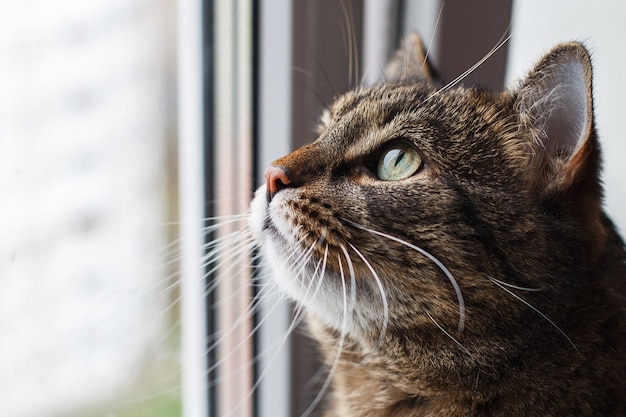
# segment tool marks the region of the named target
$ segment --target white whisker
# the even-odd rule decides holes
[[[445,1],[442,1],[435,24],[433,30],[424,58],[424,60],[422,64],[422,69],[426,69],[425,68],[428,62],[428,57],[429,57],[434,40],[443,12],[445,5]]]
[[[354,19],[352,18],[344,0],[340,0],[339,3],[344,17],[345,29],[342,24],[342,33],[345,39],[344,38],[348,51],[348,79],[349,85],[353,85],[354,82],[359,79],[359,62],[357,41],[356,30],[354,24]]]
[[[313,293],[313,298],[315,298],[319,292],[323,283],[323,279],[326,269],[327,263],[328,249],[328,245],[326,245],[323,260],[322,258],[322,263],[320,271],[320,277],[314,292]]]
[[[379,349],[384,339],[387,329],[389,322],[389,309],[386,294],[381,280],[370,263],[358,249],[353,245],[349,243],[349,246],[353,249],[366,265],[372,274],[374,278],[379,289],[383,305],[383,322],[381,328],[379,337],[377,342],[375,346],[375,350]]]
[[[443,93],[457,85],[460,82],[479,67],[501,48],[509,41],[512,36],[512,33],[507,35],[510,32],[511,24],[510,22],[508,26],[504,32],[501,38],[497,41],[495,46],[477,62],[442,88],[439,89],[425,99],[426,102],[438,95]]]
[[[212,268],[203,274],[202,279],[205,280],[210,277],[209,284],[204,293],[205,296],[213,292],[227,277],[226,271],[227,272],[238,269],[244,266],[235,262],[227,262],[237,258],[246,253],[251,253],[255,245],[249,241],[247,244],[219,255],[212,257],[209,262],[205,263],[204,267],[207,267],[212,264],[216,264]],[[214,250],[215,254],[219,252],[219,248]],[[214,277],[218,271],[217,278]]]
[[[489,280],[508,293],[520,301],[533,310],[537,313],[548,322],[565,337],[575,350],[578,352],[578,348],[576,346],[567,334],[553,321],[547,316],[535,307],[521,297],[514,293],[503,285],[498,280],[488,277]]]
[[[523,291],[534,292],[539,292],[544,290],[541,288],[531,288],[519,286],[512,284],[504,282],[505,281],[498,280],[492,277],[488,277],[489,279],[498,283],[504,286],[515,289]]]
[[[456,343],[465,353],[470,354],[469,350],[464,346],[455,338],[448,332],[433,318],[429,312],[425,310],[426,315],[427,315],[439,330],[443,332],[446,336]]]
[[[262,326],[264,322],[270,318],[272,312],[281,304],[281,300],[279,298],[270,308],[267,315],[256,324],[254,328],[251,329],[246,338],[239,340],[237,344],[231,347],[228,353],[220,356],[220,360],[210,366],[205,372],[207,376],[209,375],[219,368],[223,363],[237,352],[241,348],[245,346],[248,342],[259,330]],[[220,333],[215,335],[220,337],[205,350],[205,354],[207,355],[220,346],[224,340],[232,334],[236,332],[237,328],[251,318],[258,308],[260,304],[261,299],[258,295],[250,304],[249,308],[246,309],[246,313],[241,315],[236,321],[231,324],[229,329]],[[245,369],[246,365],[244,363],[239,369]],[[237,369],[233,369],[233,373],[237,372]]]
[[[350,289],[350,302],[348,310],[353,311],[356,304],[356,279],[353,265],[350,257],[345,246],[341,243],[340,247],[343,252],[347,262],[349,270],[351,286]]]
[[[327,377],[322,387],[309,407],[302,413],[301,417],[308,417],[317,406],[327,391],[338,366],[345,339],[347,333],[348,315],[348,311],[347,292],[344,272],[340,256],[338,255],[338,260],[342,287],[343,311],[341,332],[336,352],[335,358],[334,358]]]
[[[245,397],[240,401],[241,406],[252,396],[254,392],[262,382],[280,353],[283,347],[295,329],[304,318],[303,307],[299,303],[294,313],[294,316],[289,327],[280,341],[274,345],[270,347],[274,353],[269,359],[265,368],[260,373],[252,387]],[[316,288],[316,292],[319,289],[325,272],[327,251],[328,247],[326,247],[325,255],[322,261],[318,261],[305,294],[307,296],[315,280],[316,275],[319,270],[319,283]],[[306,258],[302,263],[305,267],[312,256],[312,251],[319,242],[319,240],[312,244],[310,248],[300,254],[292,263],[292,268],[300,261],[305,254],[308,254]],[[301,278],[300,274],[304,271],[304,268],[300,268],[295,277],[297,279]],[[235,414],[239,407],[235,407],[235,409],[230,411],[227,415]],[[281,303],[277,301],[272,308],[272,312]],[[297,252],[302,252],[295,249],[290,255],[290,259]],[[207,375],[211,373],[217,366],[206,372]],[[261,322],[255,327],[255,331],[260,328]],[[299,241],[302,242],[306,236]],[[322,266],[320,270],[320,262]],[[266,318],[270,316],[269,313]]]
[[[212,248],[221,244],[226,241],[227,242],[237,241],[242,236],[247,237],[251,239],[250,229],[246,227],[240,230],[236,230],[223,235],[218,237],[213,238],[212,240],[206,243],[201,248],[206,249]]]
[[[466,315],[464,298],[458,283],[452,274],[445,265],[434,256],[425,250],[419,247],[394,236],[372,229],[366,227],[345,218],[343,220],[357,228],[386,238],[408,247],[418,252],[430,260],[445,274],[455,291],[459,306],[459,316],[458,333],[462,334],[465,324],[465,319]]]
[[[214,342],[205,350],[205,354],[209,353],[220,345],[220,344],[226,337],[234,332],[236,328],[237,328],[251,318],[258,308],[262,299],[265,295],[264,292],[274,290],[276,288],[265,285],[261,289],[251,302],[245,313],[238,317],[234,322],[230,324],[230,328],[226,329],[222,329],[211,336],[219,338]],[[261,325],[267,318],[269,315],[260,320],[258,324],[251,330],[249,337],[251,337],[257,332]],[[270,313],[275,310],[279,304],[277,301],[268,312]],[[246,342],[245,340],[232,349],[235,350]]]

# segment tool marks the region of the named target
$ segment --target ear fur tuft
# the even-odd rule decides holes
[[[544,179],[544,187],[562,189],[581,181],[590,175],[597,181],[599,162],[599,152],[595,135],[593,115],[592,80],[591,60],[587,50],[579,43],[573,42],[557,46],[540,61],[522,83],[516,92],[516,105],[522,126],[531,132],[535,142],[532,144],[535,161],[531,165],[535,165]]]
[[[384,75],[387,82],[394,81],[415,81],[420,79],[424,80],[433,81],[436,77],[435,71],[428,62],[427,56],[420,36],[416,34],[410,34],[403,39],[401,48],[397,50],[385,69]]]

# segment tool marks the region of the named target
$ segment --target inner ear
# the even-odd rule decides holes
[[[533,165],[540,166],[552,172],[543,172],[544,176],[562,179],[576,175],[589,164],[588,158],[593,158],[589,151],[593,148],[593,113],[591,65],[589,55],[583,46],[577,43],[571,43],[557,47],[544,57],[524,81],[517,93],[518,110],[523,121],[534,134],[536,140],[534,157],[542,159]]]
[[[535,127],[540,129],[542,144],[548,153],[569,158],[574,155],[586,139],[588,121],[588,101],[584,70],[582,64],[576,60],[569,60],[556,66],[540,81],[539,89],[536,93],[535,101],[529,108],[529,112],[535,121]]]

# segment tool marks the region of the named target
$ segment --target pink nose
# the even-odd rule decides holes
[[[286,171],[282,168],[275,166],[271,166],[266,169],[265,174],[266,186],[268,201],[279,191],[285,188],[291,181],[287,175]]]

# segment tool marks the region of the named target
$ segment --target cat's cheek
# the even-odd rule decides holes
[[[290,269],[287,262],[286,263],[284,254],[290,252],[283,244],[274,242],[270,243],[272,239],[268,239],[262,247],[261,253],[264,259],[267,263],[272,273],[272,278],[283,293],[296,302],[302,302],[303,298],[302,289],[293,277],[294,273]]]
[[[268,231],[267,225],[270,220],[268,212],[268,205],[266,195],[266,186],[261,186],[256,191],[250,206],[249,224],[254,239],[261,250],[262,255],[271,267],[274,279],[285,293],[294,299],[298,299],[300,294],[298,290],[290,280],[289,278],[291,274],[286,264],[284,255],[291,252],[287,244],[276,239]]]

